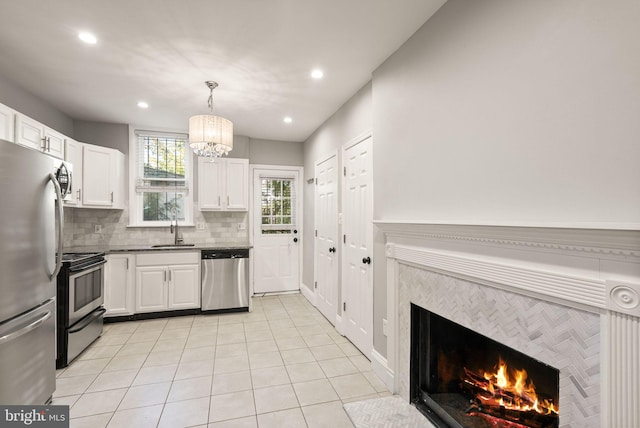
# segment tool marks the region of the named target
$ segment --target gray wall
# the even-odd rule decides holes
[[[249,160],[251,164],[277,165],[290,166],[304,166],[303,150],[304,146],[299,142],[289,142],[249,138]]]
[[[128,156],[129,148],[129,127],[125,124],[106,123],[74,120],[73,124],[74,128],[74,139],[81,142],[106,147],[118,150]]]
[[[68,136],[73,137],[73,120],[63,112],[54,107],[49,103],[42,99],[27,91],[8,80],[4,76],[0,75],[0,103],[4,104],[13,109],[42,123],[53,129],[58,131]]]
[[[586,2],[578,0],[524,2],[450,0],[389,59],[375,71],[373,81],[374,162],[375,178],[374,193],[375,219],[405,222],[506,224],[605,228],[640,227],[640,54],[640,3],[621,0],[606,2]]]

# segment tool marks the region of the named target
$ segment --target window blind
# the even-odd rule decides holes
[[[261,176],[261,227],[262,233],[289,233],[296,228],[297,219],[296,212],[296,195],[295,180],[283,177],[269,177]]]
[[[187,167],[186,158],[189,154],[186,134],[160,133],[145,131],[136,131],[136,192],[188,192]]]

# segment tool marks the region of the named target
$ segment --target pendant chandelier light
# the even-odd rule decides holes
[[[208,102],[210,114],[192,116],[189,120],[189,144],[195,154],[202,157],[217,158],[228,154],[233,148],[233,123],[229,120],[225,118],[213,115],[213,102],[212,91],[218,86],[217,82],[210,81],[205,82],[210,91]]]

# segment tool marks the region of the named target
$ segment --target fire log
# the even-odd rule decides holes
[[[480,405],[472,406],[465,412],[470,415],[479,414],[483,414],[487,415],[510,422],[534,428],[547,428],[558,427],[559,422],[557,414],[552,414],[544,415],[533,410],[525,411],[509,409],[502,406],[491,404],[484,404]]]

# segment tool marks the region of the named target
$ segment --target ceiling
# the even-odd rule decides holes
[[[203,81],[215,79],[220,85],[214,92],[214,113],[234,121],[235,135],[286,141],[303,141],[361,87],[371,79],[371,73],[412,35],[446,0],[58,0],[0,0],[2,19],[0,30],[0,74],[48,102],[74,119],[143,125],[157,129],[186,130],[189,115],[206,113],[209,91]],[[83,44],[77,37],[79,31],[90,31],[98,37],[96,45]],[[309,74],[313,68],[323,69],[325,78],[313,80]],[[151,106],[144,111],[136,106],[141,99]],[[291,116],[293,123],[283,123],[284,116]]]

